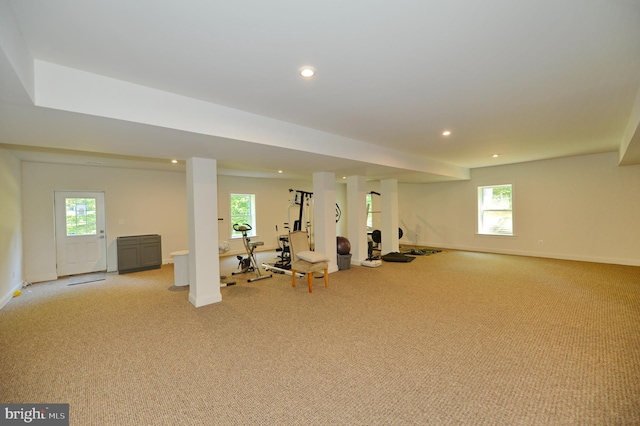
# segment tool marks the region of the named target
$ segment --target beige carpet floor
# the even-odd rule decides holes
[[[288,274],[250,283],[236,275],[237,285],[221,289],[223,302],[195,309],[187,300],[188,291],[173,287],[173,267],[124,275],[106,274],[106,280],[72,286],[59,282],[33,284],[0,311],[0,403],[69,403],[71,425],[640,425],[640,267],[632,267],[446,250],[408,263],[385,263],[379,268],[354,267],[331,274],[327,290],[317,278],[311,295],[304,284],[292,289]],[[222,272],[230,273],[237,266],[234,257],[222,261]],[[260,253],[260,261],[270,261],[269,253]]]

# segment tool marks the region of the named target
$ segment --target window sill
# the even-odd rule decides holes
[[[515,234],[508,235],[504,234],[491,234],[475,233],[476,236],[483,237],[494,237],[511,238],[515,238],[518,236]]]

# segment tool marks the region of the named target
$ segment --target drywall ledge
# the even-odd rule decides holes
[[[470,173],[469,169],[422,156],[383,147],[373,144],[254,114],[196,99],[39,60],[35,60],[34,70],[35,92],[35,105],[43,107],[156,126],[250,143],[306,152],[349,160],[357,159],[361,162],[416,172],[429,173],[453,179],[469,179]],[[137,155],[133,152],[120,151],[124,155]],[[120,150],[130,149],[119,145]]]

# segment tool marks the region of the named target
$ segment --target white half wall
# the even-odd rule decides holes
[[[105,190],[106,204],[108,253],[107,264],[109,272],[117,270],[116,238],[120,236],[159,233],[162,237],[162,254],[164,264],[174,261],[168,253],[188,249],[187,197],[185,172],[166,172],[90,166],[27,162],[22,162],[24,250],[25,280],[33,282],[56,280],[55,230],[53,212],[53,190]],[[253,240],[265,242],[259,251],[274,250],[278,245],[278,236],[287,232],[283,225],[289,220],[290,188],[311,191],[312,181],[304,182],[281,179],[262,179],[218,176],[218,217],[223,218],[218,224],[218,239],[229,241],[231,249],[226,255],[231,256],[245,253],[241,239],[234,240],[230,239],[229,197],[231,193],[256,193],[257,215],[257,237]],[[258,262],[275,263],[275,257],[257,252]],[[20,167],[20,162],[14,159],[16,167]],[[233,271],[220,271],[228,275]]]

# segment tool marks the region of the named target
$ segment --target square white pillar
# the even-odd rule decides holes
[[[399,252],[399,229],[398,206],[398,189],[397,180],[394,179],[380,180],[381,204],[381,218],[382,222],[381,231],[381,254],[387,254],[391,252]]]
[[[190,157],[187,161],[187,191],[188,213],[189,253],[189,283],[190,289],[189,300],[196,308],[221,301],[220,284],[218,240],[217,169],[217,160]]]
[[[316,251],[324,254],[330,259],[329,266],[329,273],[334,272],[338,270],[337,260],[336,225],[335,219],[336,213],[335,174],[326,172],[318,172],[313,174],[313,227],[315,246]]]
[[[347,179],[347,201],[348,223],[348,238],[351,244],[352,264],[359,265],[368,257],[367,227],[366,180],[364,176],[349,176]]]

